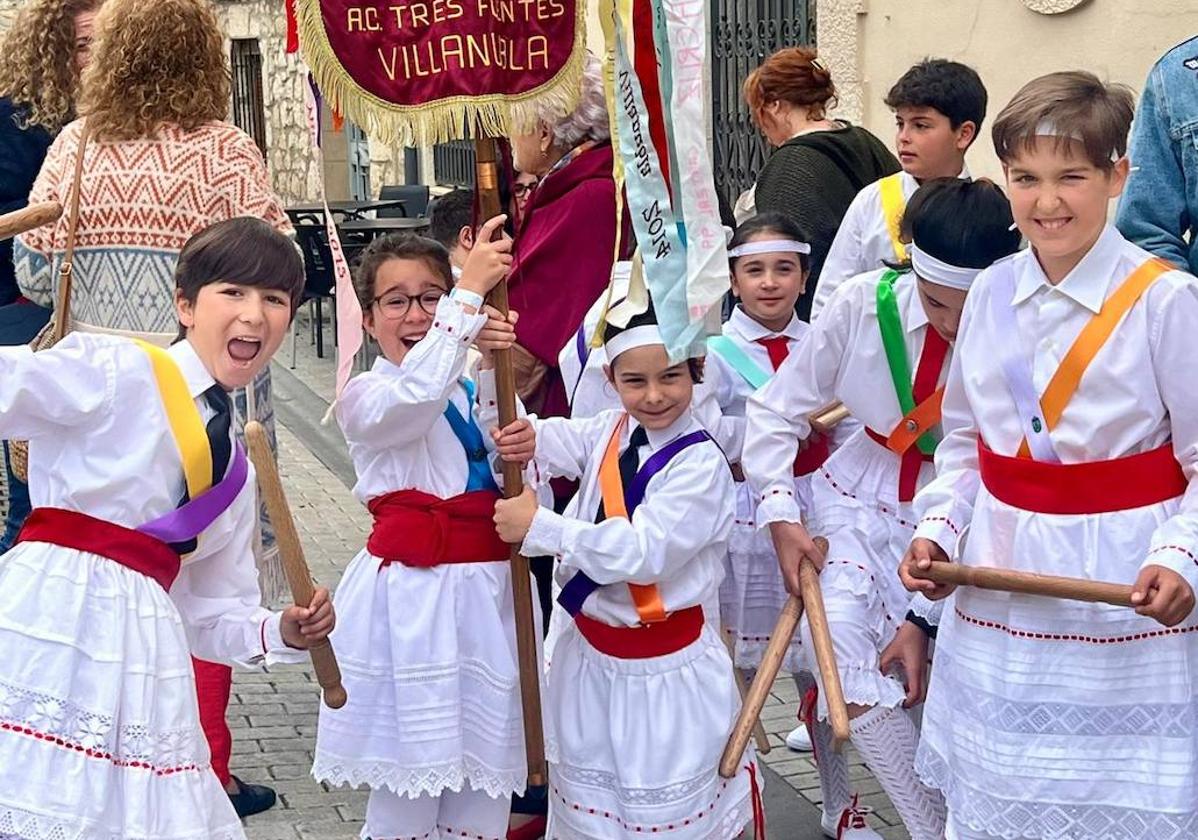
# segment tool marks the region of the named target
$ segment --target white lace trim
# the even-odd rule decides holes
[[[245,834],[239,823],[231,816],[231,825],[215,831],[207,826],[195,827],[184,833],[138,835],[124,831],[115,834],[89,827],[82,821],[68,822],[11,806],[0,806],[0,838],[14,837],[18,840],[245,840]]]
[[[123,723],[115,726],[112,715],[94,712],[49,694],[0,682],[0,730],[19,734],[24,733],[93,758],[103,758],[118,766],[161,770],[202,769],[208,766],[206,745],[200,727],[154,730],[144,723]]]
[[[444,791],[461,792],[467,783],[475,790],[496,798],[525,793],[527,774],[524,768],[508,771],[495,770],[472,756],[464,754],[460,761],[447,762],[434,766],[406,767],[390,761],[361,762],[326,756],[318,752],[312,770],[313,779],[337,786],[346,785],[353,787],[364,785],[375,790],[386,788],[396,794],[414,797],[422,795],[438,796]]]
[[[930,748],[924,746],[917,751],[916,769],[924,783],[942,790],[950,805],[952,818],[973,830],[1009,840],[1020,838],[1042,838],[1046,840],[1141,840],[1146,837],[1155,840],[1186,840],[1198,836],[1198,811],[1181,815],[1103,805],[1071,804],[1009,800],[965,784],[961,777],[952,773],[946,762]]]
[[[558,778],[571,784],[601,789],[612,793],[622,803],[640,806],[666,804],[687,798],[704,787],[711,785],[712,773],[703,773],[693,778],[658,788],[632,788],[619,785],[616,774],[599,770],[574,767],[558,764],[553,768]]]
[[[746,826],[753,822],[751,789],[738,802],[722,815],[717,824],[712,826],[712,830],[705,834],[696,836],[693,840],[733,840],[740,837]],[[551,805],[548,840],[597,840],[594,836],[582,833],[571,827]],[[692,831],[695,824],[693,820],[688,825],[678,824],[672,829],[663,826],[656,827],[650,832],[643,831],[639,833],[668,837],[677,832]]]

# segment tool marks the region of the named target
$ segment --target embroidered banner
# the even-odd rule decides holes
[[[386,143],[395,140],[406,145],[427,145],[472,136],[478,131],[495,137],[533,128],[538,108],[569,112],[577,100],[585,52],[585,4],[579,0],[295,0],[300,47],[331,107]]]

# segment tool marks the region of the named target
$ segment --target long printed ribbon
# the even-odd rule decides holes
[[[328,422],[332,415],[333,407],[349,380],[355,358],[362,346],[362,311],[353,288],[352,277],[328,203],[323,174],[319,178],[320,197],[324,212],[324,220],[331,253],[336,284],[336,311],[338,335],[335,397],[323,422]],[[310,73],[305,90],[305,105],[312,146],[317,153],[318,170],[323,172],[321,138],[320,94]]]
[[[877,312],[882,341],[896,395],[903,415],[909,415],[916,409],[909,363],[907,359],[903,327],[892,285],[899,276],[899,272],[891,270],[884,274],[877,287]],[[919,450],[925,454],[933,454],[938,443],[933,433],[929,431],[920,436],[917,443]]]

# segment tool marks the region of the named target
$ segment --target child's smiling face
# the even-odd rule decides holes
[[[629,349],[622,353],[606,367],[608,377],[629,414],[648,430],[662,430],[668,428],[690,408],[694,385],[687,361],[671,364],[664,345],[654,344]]]
[[[417,342],[424,338],[433,321],[433,314],[440,300],[448,291],[446,281],[433,271],[428,262],[422,259],[392,258],[386,260],[378,267],[374,282],[375,299],[364,315],[364,324],[368,333],[377,340],[384,357],[397,366]]]
[[[292,314],[291,301],[288,291],[224,282],[217,282],[201,287],[193,303],[177,292],[176,304],[179,321],[186,331],[186,336],[210,374],[226,390],[246,387],[269,362],[287,334]]]

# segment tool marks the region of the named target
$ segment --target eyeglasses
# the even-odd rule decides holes
[[[531,193],[540,182],[535,180],[530,183],[526,182],[518,182],[513,185],[512,190],[514,196],[522,198],[526,195]]]
[[[401,320],[407,317],[414,302],[418,304],[419,308],[428,315],[434,315],[439,302],[447,294],[442,290],[429,290],[416,297],[410,297],[401,293],[389,292],[375,298],[372,303],[377,304],[384,318],[388,320]]]

